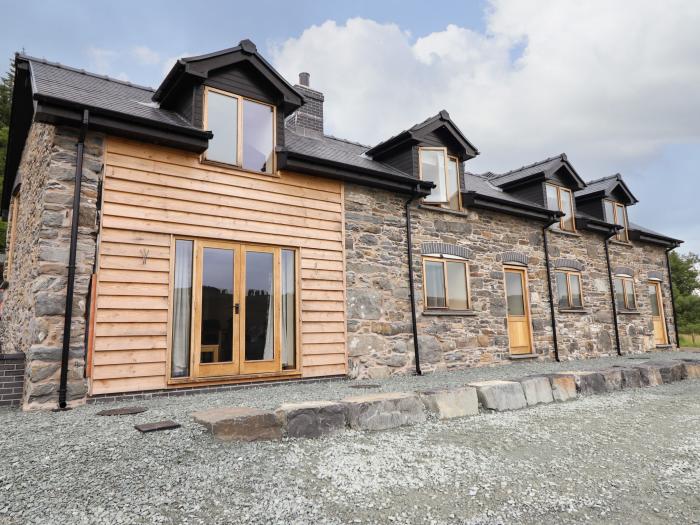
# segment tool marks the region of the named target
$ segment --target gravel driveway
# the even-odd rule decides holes
[[[0,524],[145,523],[574,523],[583,522],[700,523],[700,380],[580,399],[566,404],[542,406],[516,412],[426,424],[378,433],[347,432],[332,438],[239,444],[217,443],[189,418],[190,411],[218,405],[275,406],[284,400],[318,398],[335,399],[357,391],[345,382],[254,388],[235,392],[139,402],[150,410],[137,416],[97,417],[94,413],[111,405],[88,406],[64,413],[25,413],[0,409]],[[544,369],[593,368],[628,361],[621,358],[561,364],[539,363],[414,378],[400,378],[382,382],[382,390],[400,390],[475,379],[513,376]],[[172,417],[184,425],[179,430],[144,435],[134,431],[133,424]]]

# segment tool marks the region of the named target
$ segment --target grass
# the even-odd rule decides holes
[[[700,347],[700,334],[695,334],[695,344],[693,342],[691,334],[684,334],[680,333],[680,347]]]

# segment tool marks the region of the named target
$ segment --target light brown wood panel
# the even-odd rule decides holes
[[[108,136],[106,143],[106,155],[97,285],[93,393],[124,392],[168,387],[168,326],[170,299],[171,245],[173,236],[299,248],[301,375],[311,377],[342,374],[346,372],[343,222],[343,190],[340,182],[288,172],[266,175],[201,163],[197,155]]]

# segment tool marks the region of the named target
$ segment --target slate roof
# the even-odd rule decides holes
[[[370,149],[370,147],[354,142],[318,133],[303,135],[298,133],[291,129],[285,128],[285,146],[289,151],[325,160],[342,163],[352,167],[364,168],[391,175],[396,175],[404,177],[411,177],[411,175],[383,163],[373,160],[364,154]]]
[[[495,184],[499,185],[504,185],[542,172],[546,173],[558,167],[562,162],[567,160],[566,155],[563,153],[557,156],[548,158],[501,174],[488,173],[492,176],[488,178]]]
[[[57,99],[88,107],[111,111],[125,115],[159,123],[201,131],[176,112],[162,109],[151,100],[154,92],[152,88],[141,86],[88,72],[33,57],[18,55],[18,59],[27,61],[30,65],[35,96]]]
[[[602,191],[605,195],[609,195],[617,185],[622,185],[625,192],[629,194],[633,203],[639,202],[629,190],[623,180],[620,173],[587,182],[585,188],[575,192],[575,198],[585,198],[585,197]]]
[[[490,179],[484,174],[481,175],[467,172],[464,173],[464,191],[474,191],[478,194],[484,196],[511,202],[515,205],[523,206],[540,209],[543,211],[550,212],[547,208],[530,201],[516,197],[516,196],[506,192],[492,183]]]
[[[647,228],[639,225],[635,223],[629,222],[629,229],[632,231],[637,231],[643,234],[675,242],[680,244],[684,241],[676,239]]]

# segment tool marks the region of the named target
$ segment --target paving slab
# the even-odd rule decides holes
[[[347,407],[340,402],[322,401],[311,401],[307,402],[282,404],[275,412],[282,425],[287,436],[297,438],[316,438],[321,436],[334,434],[345,430],[347,423]]]
[[[612,392],[617,391],[622,389],[622,376],[621,372],[618,368],[614,368],[603,369],[598,372],[603,376],[605,383],[606,389],[608,392]]]
[[[148,433],[158,431],[169,430],[179,428],[181,427],[181,425],[171,420],[164,420],[164,421],[142,424],[135,425],[134,428],[139,431],[143,433]]]
[[[478,414],[478,398],[476,389],[472,387],[466,386],[422,391],[418,393],[427,411],[436,414],[439,419],[446,419],[471,416]]]
[[[139,414],[147,411],[148,409],[144,407],[134,406],[132,407],[124,407],[113,409],[102,410],[102,411],[96,413],[97,416],[109,416],[132,415]]]
[[[542,403],[552,403],[554,400],[551,384],[549,378],[544,376],[530,376],[519,379],[519,381],[522,387],[528,406],[533,406]]]
[[[557,374],[558,375],[568,375],[573,376],[576,384],[577,392],[581,395],[590,395],[606,393],[608,390],[604,376],[600,372],[588,371],[565,371]]]
[[[578,397],[574,375],[558,374],[549,374],[545,377],[549,378],[554,401],[561,402],[572,400]]]
[[[248,441],[278,439],[282,438],[282,426],[275,413],[271,411],[239,407],[222,407],[194,413],[191,415],[197,423],[201,424],[218,439],[226,441]]]
[[[520,383],[516,381],[510,381],[492,380],[469,383],[469,386],[476,388],[479,401],[485,409],[497,411],[517,410],[527,407],[527,401],[523,389]]]
[[[396,393],[380,393],[347,397],[341,401],[347,408],[348,424],[352,429],[361,430],[383,430],[423,422],[427,419],[423,404],[416,393]]]

